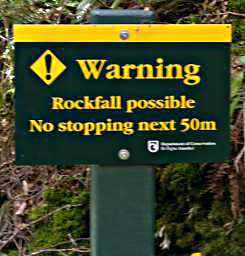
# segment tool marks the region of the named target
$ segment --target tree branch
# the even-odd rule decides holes
[[[79,204],[75,205],[66,205],[55,210],[50,212],[47,214],[43,216],[38,219],[27,224],[23,224],[23,226],[19,228],[19,227],[16,228],[14,232],[0,247],[0,251],[8,244],[13,241],[20,231],[22,231],[42,221],[52,215],[64,209],[70,209],[68,208],[78,207],[82,206],[82,204]]]
[[[226,13],[234,16],[243,17],[245,18],[245,14],[233,12],[228,12]]]

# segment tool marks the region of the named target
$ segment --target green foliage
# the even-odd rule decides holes
[[[241,109],[242,92],[241,94],[242,85],[243,81],[244,73],[243,71],[238,71],[234,76],[231,82],[231,95],[230,112],[230,116],[232,117],[235,111],[236,110],[240,107]]]
[[[244,42],[245,40],[245,20],[238,16],[234,16],[232,17],[233,31],[233,41],[236,42],[240,42],[238,41]],[[238,13],[243,14],[245,13],[245,4],[244,0],[229,0],[228,3],[228,7],[229,11]]]
[[[245,45],[244,46],[240,45],[242,46],[238,46],[234,44],[232,48],[232,53],[235,55],[241,56],[245,55]],[[243,42],[245,43],[245,41]]]
[[[18,252],[14,250],[13,250],[9,252],[7,256],[18,256]]]
[[[233,226],[231,231],[227,230],[226,230],[222,227],[214,226],[210,226],[211,230],[213,230],[212,234],[209,229],[208,231],[204,233],[203,234],[204,239],[206,239],[206,243],[203,242],[203,252],[207,254],[207,255],[224,256],[244,255],[245,243],[244,234],[245,236],[245,225],[243,224],[238,224],[235,226]],[[228,226],[232,226],[232,222],[227,224]]]
[[[234,55],[241,56],[245,55],[245,45],[243,46],[239,46],[233,45],[232,50],[232,52]],[[245,44],[245,41],[244,42]]]
[[[202,205],[200,201],[203,193],[203,171],[197,169],[195,165],[187,164],[171,164],[162,169],[157,172],[157,179],[159,183],[157,185],[157,201],[158,205],[157,210],[157,229],[159,230],[163,227],[166,234],[171,243],[168,251],[164,250],[160,253],[163,255],[168,255],[168,253],[174,255],[189,256],[194,249],[199,249],[192,245],[196,245],[196,239],[198,235],[193,229],[193,221],[201,219],[201,212],[205,213],[206,209]]]
[[[88,237],[89,232],[88,227],[89,219],[88,221],[89,211],[89,194],[81,190],[76,191],[76,193],[71,191],[66,188],[48,188],[43,194],[43,203],[33,209],[29,215],[30,220],[36,220],[40,218],[53,211],[53,214],[48,218],[42,222],[37,224],[34,229],[33,238],[29,246],[30,251],[34,251],[45,248],[50,248],[56,246],[56,245],[65,241],[69,241],[68,234],[70,234],[73,239],[77,239],[83,237]],[[88,241],[77,243],[88,246]],[[52,256],[57,254],[53,253],[45,254]],[[82,203],[82,206],[76,207],[71,207],[78,205]],[[70,205],[70,207],[64,208],[64,205]],[[73,246],[69,244],[65,246]]]
[[[235,11],[236,10],[242,12],[240,13],[245,13],[245,5],[244,0],[230,0],[228,3],[228,5],[230,9],[231,10]]]
[[[245,65],[245,56],[241,56],[240,58],[240,62],[244,65]]]
[[[157,241],[162,245],[167,244],[167,239],[170,244],[169,248],[162,249],[158,248],[157,255],[189,256],[194,252],[200,251],[206,255],[225,256],[244,255],[245,243],[245,222],[242,217],[239,224],[234,224],[230,207],[230,199],[226,195],[222,200],[218,200],[206,189],[206,185],[208,171],[197,168],[192,164],[172,164],[160,169],[157,172]],[[225,194],[228,194],[227,187]]]
[[[15,250],[8,250],[7,252],[3,253],[0,252],[0,256],[19,256],[18,252]]]

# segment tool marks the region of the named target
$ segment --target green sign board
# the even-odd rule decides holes
[[[229,157],[229,50],[231,38],[231,25],[124,25],[18,25],[14,26],[15,48],[16,118],[16,164],[111,164],[115,165],[150,164],[159,164],[167,162],[204,162],[223,161]]]

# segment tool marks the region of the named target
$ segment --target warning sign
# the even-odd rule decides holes
[[[160,164],[174,162],[214,162],[226,160],[229,156],[230,133],[229,104],[229,83],[231,26],[224,24],[186,25],[150,25],[146,24],[114,25],[18,25],[14,26],[15,49],[16,125],[16,163],[21,165],[30,164],[89,164],[112,165],[129,165]],[[129,37],[123,40],[120,35],[126,29]]]
[[[47,85],[51,85],[56,78],[66,69],[66,67],[50,50],[46,50],[30,67],[33,72],[37,75],[38,75],[41,80]]]

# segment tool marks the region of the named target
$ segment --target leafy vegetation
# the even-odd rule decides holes
[[[37,220],[52,211],[56,210],[52,216],[45,222],[38,225],[35,230],[33,234],[33,238],[32,242],[29,247],[30,251],[34,251],[39,250],[43,248],[48,248],[57,247],[57,243],[58,244],[63,241],[69,240],[69,237],[73,239],[80,246],[84,246],[88,247],[88,241],[87,237],[89,237],[88,229],[89,203],[89,193],[82,190],[77,190],[76,193],[73,193],[69,190],[62,187],[60,188],[48,188],[43,194],[43,198],[45,203],[38,205],[40,206],[33,207],[29,215],[29,219],[33,221]],[[67,205],[67,208],[62,206]],[[80,240],[81,237],[86,237]],[[53,255],[50,253],[46,255]],[[61,209],[58,212],[57,209]]]
[[[12,35],[12,25],[18,23],[77,23],[88,22],[91,9],[97,8],[121,8],[125,9],[136,8],[146,8],[155,11],[157,15],[157,22],[164,23],[181,23],[185,24],[202,23],[233,23],[233,39],[231,59],[231,103],[230,107],[231,129],[231,159],[224,163],[216,163],[199,165],[195,164],[172,164],[156,168],[157,195],[156,218],[156,255],[181,256],[189,256],[193,252],[199,251],[208,256],[228,256],[245,255],[245,210],[244,137],[243,100],[244,96],[245,46],[245,4],[244,0],[113,0],[73,0],[69,1],[61,0],[0,0],[0,256],[35,255],[44,255],[54,256],[64,254],[73,256],[86,254],[89,250],[89,193],[90,171],[84,166],[41,166],[35,167],[25,166],[17,167],[14,163],[15,154],[14,149],[14,99],[15,89],[13,85],[14,73],[14,47]]]

